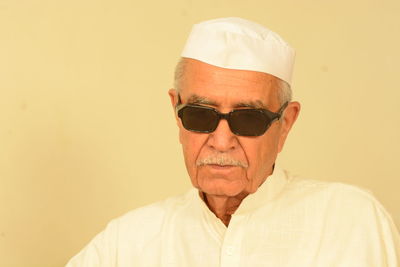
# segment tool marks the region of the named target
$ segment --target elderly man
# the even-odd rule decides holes
[[[182,196],[173,198],[135,210],[113,221],[83,250],[70,261],[67,266],[182,266],[191,267],[238,266],[309,267],[313,266],[352,267],[399,266],[400,250],[400,238],[390,217],[379,203],[368,193],[355,187],[336,183],[327,183],[293,177],[287,172],[274,165],[275,161],[300,111],[300,103],[291,101],[290,83],[294,58],[294,52],[278,35],[258,24],[238,18],[224,18],[204,22],[194,26],[176,69],[175,86],[169,93],[179,130],[179,138],[182,145],[187,170],[194,188]]]

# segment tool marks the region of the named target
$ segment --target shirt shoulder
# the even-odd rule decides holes
[[[353,185],[336,182],[328,182],[288,176],[288,182],[284,192],[289,199],[284,205],[290,212],[295,211],[302,214],[304,225],[312,227],[310,231],[319,237],[318,241],[322,252],[324,250],[330,251],[337,261],[350,262],[362,262],[367,260],[371,266],[398,266],[400,255],[400,237],[397,229],[390,215],[383,206],[369,190]],[[298,217],[296,223],[303,222]]]
[[[191,204],[192,206],[197,192],[193,189],[182,195],[173,197],[135,209],[121,216],[110,221],[104,230],[98,234],[76,255],[68,262],[67,267],[83,266],[87,267],[100,266],[109,267],[118,265],[118,262],[124,266],[123,262],[128,261],[138,256],[146,245],[151,243],[159,237],[165,223],[174,213],[187,209]]]
[[[370,190],[354,185],[338,182],[331,182],[313,179],[305,178],[297,176],[291,176],[289,173],[287,176],[288,181],[287,185],[285,189],[285,193],[297,195],[295,196],[299,197],[304,196],[321,198],[321,200],[332,201],[352,201],[356,202],[376,204],[380,205],[379,201],[376,198]]]
[[[143,227],[146,229],[156,229],[160,228],[165,218],[173,213],[186,208],[192,204],[196,196],[196,190],[192,189],[186,193],[182,195],[167,198],[167,199],[143,206],[130,211],[123,215],[110,222],[114,224],[118,224],[118,228],[128,228],[139,229],[136,227]]]
[[[322,222],[326,226],[331,226],[332,232],[342,229],[360,229],[364,228],[365,231],[380,231],[393,232],[398,239],[398,232],[391,216],[377,198],[373,194],[370,190],[353,185],[339,182],[329,182],[292,176],[288,175],[288,182],[284,192],[293,206],[301,207],[301,209],[306,210],[308,214],[312,214]]]

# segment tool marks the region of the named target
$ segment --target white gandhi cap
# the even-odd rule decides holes
[[[182,57],[195,59],[215,66],[232,69],[247,70],[262,72],[270,74],[286,81],[290,86],[294,62],[295,52],[279,35],[259,24],[240,18],[233,17],[231,18],[223,18],[205,21],[194,25],[181,55]]]

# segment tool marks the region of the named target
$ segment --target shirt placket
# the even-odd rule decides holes
[[[226,231],[221,249],[220,266],[223,267],[239,267],[241,259],[241,246],[245,231],[246,227],[245,228],[246,216],[244,215],[238,215],[236,216],[232,216],[229,226]]]

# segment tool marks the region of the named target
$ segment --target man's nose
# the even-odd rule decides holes
[[[228,121],[224,119],[221,119],[215,131],[211,133],[208,139],[208,145],[214,149],[220,152],[226,152],[230,150],[235,149],[238,144],[238,141],[236,135],[232,133],[232,132],[229,127]]]

